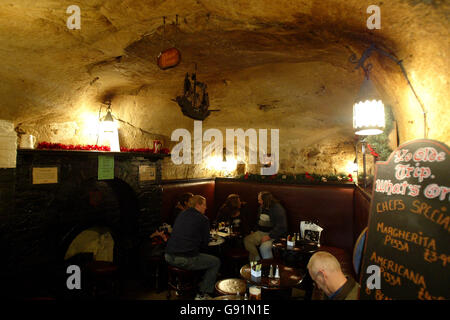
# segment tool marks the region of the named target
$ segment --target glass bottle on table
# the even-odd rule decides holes
[[[270,265],[269,278],[273,278],[274,277],[273,270],[273,265],[272,264]]]
[[[280,266],[276,265],[275,277],[275,281],[279,286],[280,282],[280,274],[279,267]]]

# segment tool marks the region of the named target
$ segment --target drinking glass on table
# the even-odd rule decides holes
[[[217,233],[217,222],[212,222],[211,227],[211,231],[210,231],[212,235],[218,234]]]
[[[249,288],[249,300],[261,300],[261,288],[256,286],[253,286]]]

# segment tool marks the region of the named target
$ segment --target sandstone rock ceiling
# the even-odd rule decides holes
[[[211,127],[283,127],[290,133],[300,135],[292,141],[307,145],[324,136],[342,134],[352,140],[351,104],[362,80],[362,74],[348,60],[354,52],[359,56],[372,42],[401,57],[419,95],[430,109],[428,115],[431,137],[449,142],[448,66],[449,0],[427,0],[365,1],[359,0],[286,1],[258,0],[223,1],[202,0],[164,1],[124,0],[93,0],[63,1],[59,0],[17,1],[2,0],[0,4],[0,93],[1,97],[0,118],[12,120],[19,125],[74,121],[85,111],[95,113],[106,96],[117,97],[113,109],[120,117],[139,128],[168,136],[174,128],[192,126],[192,120],[182,116],[178,106],[170,100],[181,93],[184,74],[193,71],[194,63],[198,63],[198,78],[208,84],[212,109],[222,110],[211,115],[204,124]],[[398,67],[387,59],[374,54],[371,59],[374,66],[373,78],[384,98],[392,106],[399,125],[400,139],[405,140],[421,136],[422,115],[411,95]],[[182,52],[182,63],[175,68],[163,71],[158,68],[155,61],[160,49],[174,45]],[[367,8],[372,3],[381,7],[382,30],[366,29]],[[81,8],[81,30],[70,30],[66,27],[67,7],[74,4]],[[162,45],[162,16],[167,16],[165,41]],[[178,29],[173,24],[177,13],[180,19]]]

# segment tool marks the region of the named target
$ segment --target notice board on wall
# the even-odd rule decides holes
[[[450,211],[449,207],[450,193],[450,159],[448,146],[438,141],[422,139],[409,141],[395,149],[386,162],[377,162],[369,218],[368,231],[362,265],[360,299],[365,300],[377,300],[392,299],[396,300],[415,299],[425,300],[450,299]],[[379,266],[379,284],[376,283],[376,272],[367,272],[369,266]]]

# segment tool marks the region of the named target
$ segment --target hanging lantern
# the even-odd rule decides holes
[[[385,120],[384,105],[377,92],[376,88],[368,77],[366,76],[353,106],[353,127],[355,130],[355,134],[360,135],[375,135],[383,133],[385,126]]]

